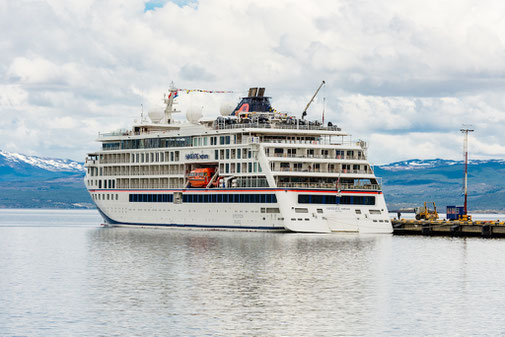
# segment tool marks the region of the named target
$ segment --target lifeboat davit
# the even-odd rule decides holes
[[[189,173],[188,178],[191,187],[198,188],[204,188],[208,185],[212,178],[215,173],[215,169],[213,168],[200,168],[193,170]]]

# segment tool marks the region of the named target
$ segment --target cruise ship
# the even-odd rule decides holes
[[[251,88],[235,108],[223,106],[216,119],[203,119],[201,109],[188,109],[186,113],[187,121],[174,120],[174,114],[180,112],[175,108],[180,90],[172,86],[164,98],[164,108],[149,110],[149,117],[134,123],[132,129],[99,134],[97,141],[101,143],[101,150],[87,154],[85,184],[106,225],[119,226],[195,228],[205,229],[326,233],[336,232],[391,233],[392,228],[380,182],[367,160],[367,146],[364,141],[354,140],[330,122],[325,125],[318,121],[312,121],[275,110],[266,96],[264,88]]]

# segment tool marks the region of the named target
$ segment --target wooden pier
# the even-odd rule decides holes
[[[458,221],[436,220],[424,220],[392,219],[393,233],[396,235],[414,235],[437,236],[474,237],[495,238],[500,237],[505,238],[505,221]]]

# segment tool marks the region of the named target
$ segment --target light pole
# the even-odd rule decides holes
[[[468,190],[467,192],[468,171],[468,133],[474,131],[473,129],[465,128],[460,130],[463,134],[464,132],[464,149],[465,163],[464,184],[464,214],[467,215],[467,210],[468,212],[467,206]]]

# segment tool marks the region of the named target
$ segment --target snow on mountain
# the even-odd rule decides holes
[[[456,165],[461,165],[465,162],[463,160],[459,161],[439,159],[433,159],[425,160],[413,159],[411,160],[403,161],[382,165],[378,165],[381,169],[389,171],[399,171],[414,170],[430,168],[441,167]],[[505,163],[505,160],[499,160],[493,159],[491,160],[470,160],[469,163],[471,165],[479,165],[491,163]]]
[[[81,163],[67,159],[46,158],[34,156],[29,156],[21,154],[16,153],[12,153],[0,150],[0,166],[1,164],[15,168],[16,166],[29,164],[28,165],[52,172],[81,172],[85,171],[84,165]]]

